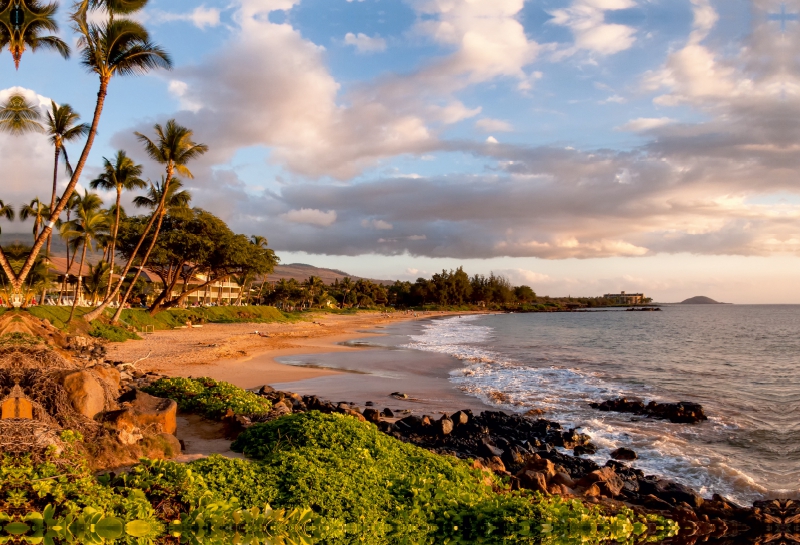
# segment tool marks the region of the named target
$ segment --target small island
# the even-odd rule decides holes
[[[697,296],[684,300],[679,304],[691,304],[696,305],[701,304],[705,305],[706,304],[726,304],[714,300],[708,297],[704,296]]]

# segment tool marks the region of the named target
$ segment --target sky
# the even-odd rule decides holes
[[[463,265],[468,274],[501,274],[546,296],[594,296],[618,291],[641,292],[663,303],[700,295],[735,303],[800,303],[800,55],[799,0],[208,0],[152,0],[138,18],[174,59],[173,70],[112,80],[98,136],[81,183],[84,188],[114,151],[121,148],[146,166],[146,176],[158,181],[162,168],[148,161],[134,135],[174,117],[211,150],[191,165],[193,204],[219,215],[238,233],[265,235],[284,263],[303,262],[373,278],[410,280]],[[18,71],[8,51],[0,54],[0,99],[19,91],[43,104],[68,102],[88,120],[94,108],[98,78],[84,71],[75,55],[69,61],[48,52],[25,53]],[[53,152],[43,135],[0,136],[3,201],[15,203],[49,195]],[[75,46],[63,0],[60,36]],[[2,224],[4,232],[29,231],[29,226]],[[70,158],[79,156],[80,145],[69,145]]]

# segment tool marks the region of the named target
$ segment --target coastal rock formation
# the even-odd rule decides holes
[[[73,408],[80,414],[91,419],[104,410],[106,405],[105,391],[98,381],[94,374],[86,370],[81,370],[67,373],[61,377],[60,382]]]
[[[646,404],[639,400],[628,400],[624,398],[616,398],[597,403],[589,403],[591,407],[600,411],[628,413],[660,419],[668,420],[674,423],[685,423],[694,424],[708,419],[704,412],[703,407],[699,404],[691,402],[667,403],[659,403],[652,401]]]
[[[702,296],[696,296],[685,300],[680,303],[681,304],[723,304],[708,297]]]

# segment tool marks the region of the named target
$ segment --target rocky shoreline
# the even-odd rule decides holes
[[[709,543],[775,543],[800,541],[800,505],[788,499],[757,502],[751,507],[740,506],[717,494],[707,499],[684,485],[652,475],[646,475],[629,462],[636,457],[627,449],[621,449],[603,466],[577,454],[594,451],[590,436],[563,428],[559,423],[535,417],[487,410],[477,414],[469,410],[461,410],[437,418],[368,407],[362,410],[355,403],[333,403],[314,396],[301,396],[296,393],[277,391],[265,385],[258,393],[274,402],[274,410],[264,419],[272,419],[290,413],[316,410],[325,413],[342,413],[374,424],[384,433],[440,454],[473,460],[476,467],[508,477],[513,487],[577,498],[590,503],[605,505],[610,509],[626,506],[643,513],[656,513],[680,522],[681,532],[671,543],[690,544],[699,540]],[[684,403],[663,409],[663,413],[687,420],[689,413],[699,418],[703,408]],[[229,424],[242,430],[254,423],[245,417],[232,417]],[[573,455],[566,454],[563,450],[573,450]]]
[[[706,499],[690,488],[670,480],[646,474],[635,467],[636,453],[628,449],[617,449],[603,466],[583,456],[597,451],[589,436],[546,419],[533,412],[528,415],[510,414],[500,411],[483,411],[478,414],[466,409],[439,416],[412,414],[407,410],[378,409],[369,401],[363,409],[356,403],[327,401],[316,396],[276,390],[264,385],[257,393],[273,402],[273,410],[268,414],[256,419],[230,414],[224,419],[229,436],[234,437],[257,422],[274,420],[288,414],[311,411],[344,414],[375,425],[383,433],[439,454],[474,460],[474,467],[508,478],[513,488],[528,489],[547,495],[557,495],[603,506],[611,512],[622,507],[628,507],[639,513],[655,513],[677,521],[681,529],[678,536],[668,541],[675,544],[714,543],[788,543],[800,541],[800,505],[793,501],[780,499],[758,502],[748,508],[716,494]],[[707,419],[700,405],[686,402],[671,404],[645,403],[635,400],[615,399],[595,404],[597,410],[622,412],[686,423],[697,423]],[[157,373],[144,373],[120,365],[122,398],[138,399],[137,391],[165,376]],[[75,349],[79,352],[88,352],[89,359],[102,358],[102,349]]]

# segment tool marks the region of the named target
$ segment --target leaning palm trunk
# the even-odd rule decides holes
[[[121,190],[119,186],[117,186],[116,208],[115,213],[115,218],[108,258],[109,266],[109,278],[106,291],[105,300],[110,298],[112,287],[112,282],[115,260],[115,247],[120,220],[120,212]]]
[[[51,199],[50,208],[51,212],[55,206],[57,194],[58,164],[60,153],[60,147],[57,145],[55,148],[55,153],[54,168],[52,192]],[[46,256],[49,261],[51,248],[52,231],[48,234],[47,239]]]
[[[158,218],[158,209],[152,215],[131,255],[127,261],[125,266],[121,272],[119,280],[113,290],[104,300],[101,304],[84,316],[85,320],[89,322],[99,317],[110,304],[118,295],[125,279],[132,266],[141,247],[154,224]],[[121,310],[130,294],[131,289],[130,286],[125,295],[124,299],[120,303],[119,308]],[[138,271],[135,279],[139,277]],[[141,265],[144,266],[144,260]],[[135,281],[131,285],[135,285]]]
[[[19,275],[11,277],[13,287],[16,291],[20,291],[25,280],[30,272],[39,253],[44,243],[51,233],[56,221],[64,209],[79,180],[94,142],[108,90],[109,78],[103,77],[100,82],[94,114],[89,132],[84,147],[69,183],[56,207],[52,209],[48,222],[38,235],[31,251]],[[4,269],[7,262],[6,257],[0,254],[0,259]]]
[[[163,222],[163,218],[166,212],[166,201],[168,194],[169,185],[172,175],[171,169],[165,180],[162,197],[158,207],[154,214],[158,219],[151,242],[145,254],[142,259],[139,267],[134,276],[115,313],[112,318],[111,323],[115,324],[119,321],[124,306],[130,296],[155,245]],[[95,318],[88,315],[85,317],[89,321]],[[140,245],[146,235],[146,233],[143,233]],[[90,313],[91,315],[98,311],[101,307]],[[120,280],[120,285],[124,277],[124,275]]]
[[[78,277],[76,291],[73,299],[73,303],[69,317],[66,323],[70,323],[72,319],[77,305],[78,299],[81,293],[82,283],[82,275],[87,249],[87,244],[85,239],[84,241],[82,253],[82,256],[78,273]]]

